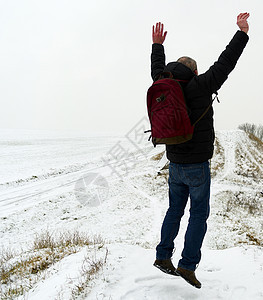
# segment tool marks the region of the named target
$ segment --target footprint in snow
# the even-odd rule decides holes
[[[209,272],[216,272],[221,271],[221,268],[219,267],[207,267],[209,268],[205,268],[204,271]]]
[[[162,279],[162,277],[160,276],[156,276],[156,275],[154,276],[149,276],[137,278],[134,280],[135,283],[147,281],[158,279]]]

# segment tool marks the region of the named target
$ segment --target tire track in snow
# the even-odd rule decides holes
[[[235,131],[231,131],[223,132],[223,131],[217,133],[218,140],[224,150],[224,154],[225,158],[224,163],[224,167],[221,177],[222,175],[221,179],[226,179],[230,177],[231,179],[234,175],[234,171],[236,164],[235,162],[236,158],[235,153],[236,149],[237,139],[236,133]]]
[[[81,178],[85,178],[85,174],[86,175],[91,172],[96,172],[101,174],[107,178],[111,176],[112,171],[110,167],[116,163],[114,162],[109,162],[105,165],[97,166],[92,168],[76,171],[71,172],[67,174],[57,175],[59,176],[43,179],[36,182],[32,182],[22,186],[10,187],[3,191],[0,191],[0,217],[6,216],[11,214],[17,211],[25,209],[43,202],[47,200],[47,198],[56,196],[69,190],[74,190],[74,184]],[[145,156],[138,152],[137,158],[137,162],[145,161]],[[118,163],[125,165],[127,157],[118,160]]]

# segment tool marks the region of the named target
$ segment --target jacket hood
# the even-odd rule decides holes
[[[164,70],[164,72],[170,72],[172,73],[174,78],[176,79],[187,80],[191,80],[196,74],[189,68],[183,64],[179,62],[170,62],[172,63],[168,63]]]

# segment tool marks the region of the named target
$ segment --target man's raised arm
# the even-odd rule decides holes
[[[204,85],[204,88],[210,92],[213,93],[219,90],[223,83],[227,80],[228,76],[235,67],[237,62],[243,51],[249,39],[247,33],[249,29],[249,24],[248,26],[247,20],[249,16],[249,13],[242,13],[237,16],[237,24],[240,30],[236,32],[236,33],[226,48],[221,54],[218,59],[214,64],[214,65],[210,67],[208,71],[203,74],[201,74],[198,78],[200,85]]]
[[[152,27],[152,39],[153,41],[151,59],[151,75],[153,80],[162,72],[163,72],[165,65],[165,57],[163,45],[162,45],[166,37],[167,33],[167,31],[163,32],[163,24],[160,22],[155,24],[157,25]]]

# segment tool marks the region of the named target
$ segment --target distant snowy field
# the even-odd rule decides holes
[[[0,247],[26,252],[31,246],[36,235],[46,230],[53,233],[78,230],[93,235],[100,234],[105,241],[108,252],[107,263],[93,279],[84,296],[75,299],[190,299],[231,299],[236,300],[263,299],[263,251],[262,247],[263,225],[262,213],[263,205],[262,187],[263,173],[263,148],[241,131],[218,132],[211,170],[213,176],[210,217],[208,231],[203,248],[203,258],[196,272],[198,279],[203,283],[202,290],[196,290],[181,279],[164,274],[152,266],[155,256],[155,247],[159,241],[161,224],[168,205],[167,194],[167,171],[159,169],[166,163],[165,157],[160,161],[151,158],[162,151],[163,147],[153,148],[146,138],[141,139],[138,135],[93,137],[78,134],[0,130]],[[84,255],[84,249],[63,259],[49,268],[44,277],[34,284],[25,296],[26,299],[71,299],[71,290],[81,275],[81,265]],[[181,225],[180,233],[175,242],[176,248],[173,259],[175,266],[180,257],[188,215],[187,210]]]
[[[64,171],[71,171],[86,166],[91,165],[98,160],[120,140],[124,140],[123,136],[90,136],[79,133],[64,133],[48,131],[4,130],[0,130],[0,184],[10,183],[16,181],[29,179],[33,176],[50,175],[55,172]]]

